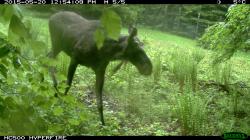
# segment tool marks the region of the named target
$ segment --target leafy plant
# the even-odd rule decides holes
[[[101,21],[101,27],[98,28],[95,33],[95,38],[98,49],[100,49],[103,45],[105,38],[110,38],[116,40],[120,39],[119,38],[120,33],[121,29],[121,20],[119,16],[113,11],[109,9],[105,9],[107,10],[104,10],[103,14],[100,21]],[[113,22],[110,22],[111,21]]]
[[[0,60],[1,64],[0,83],[0,88],[1,114],[5,114],[0,116],[0,130],[2,135],[34,135],[57,134],[71,133],[73,131],[79,134],[76,130],[80,129],[75,125],[85,124],[87,122],[86,112],[83,106],[79,104],[76,99],[69,96],[64,99],[63,102],[53,97],[53,93],[54,91],[51,85],[48,74],[43,62],[40,59],[44,57],[41,51],[38,53],[39,44],[45,45],[43,43],[36,40],[31,36],[27,37],[31,30],[28,26],[25,25],[22,19],[21,13],[17,14],[18,7],[8,5],[10,6],[1,6],[0,12],[5,15],[5,22],[10,22],[9,29],[8,36],[3,36],[0,40],[1,52],[1,56]],[[24,50],[32,48],[29,54]],[[62,111],[62,106],[66,107],[66,112]],[[36,59],[31,59],[35,56],[36,54]],[[81,123],[77,120],[83,121]],[[12,18],[8,18],[9,15]],[[76,114],[73,117],[72,114]]]
[[[207,48],[211,48],[218,51],[217,57],[215,58],[214,63],[222,62],[230,58],[237,50],[241,50],[243,48],[247,48],[249,45],[249,30],[250,20],[249,16],[250,8],[248,5],[234,5],[229,8],[227,15],[226,13],[226,18],[225,22],[217,23],[214,25],[208,28],[204,35],[201,37],[199,42],[200,46]]]

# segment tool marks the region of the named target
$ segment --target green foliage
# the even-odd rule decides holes
[[[33,36],[26,37],[30,30],[16,14],[4,14],[13,17],[4,19],[10,20],[10,24],[9,28],[12,33],[9,33],[8,40],[6,40],[7,36],[1,38],[1,56],[0,60],[1,64],[0,83],[0,110],[2,115],[0,117],[0,130],[2,135],[36,135],[73,133],[72,131],[79,134],[76,130],[78,129],[75,124],[84,124],[88,121],[86,118],[87,114],[83,107],[75,98],[67,97],[61,102],[55,99],[53,94],[54,90],[51,86],[51,82],[46,68],[43,67],[40,60],[45,54],[41,55],[42,51],[37,48],[41,47],[45,43],[34,40]],[[36,59],[31,60],[23,56],[26,49],[30,49],[30,47],[35,47],[35,49],[31,49],[32,57],[36,54]],[[4,9],[1,9],[1,12],[6,13],[6,11],[12,9],[12,12],[8,11],[7,13],[14,13],[16,6],[10,6]],[[68,107],[66,108],[67,113],[62,112],[62,106]],[[72,116],[66,113],[76,114],[76,112],[82,112],[77,115]],[[23,42],[21,43],[16,42],[22,37]],[[59,117],[64,119],[53,119]],[[75,121],[77,120],[82,122]]]
[[[98,28],[95,32],[95,38],[98,50],[99,49],[101,49],[103,45],[105,38],[104,32],[100,29]]]
[[[181,126],[181,131],[182,135],[204,135],[209,133],[207,128],[208,128],[207,124],[208,124],[207,112],[207,108],[206,101],[204,103],[204,99],[202,99],[198,96],[191,92],[186,92],[183,94],[176,94],[175,97],[175,101],[176,105],[174,106],[173,111],[175,112],[174,116],[176,116]]]
[[[205,48],[211,48],[217,50],[218,50],[218,54],[215,58],[215,63],[220,62],[221,62],[230,58],[237,50],[246,49],[248,48],[249,44],[248,45],[249,39],[249,30],[250,20],[249,15],[250,7],[247,5],[235,5],[231,7],[230,7],[226,16],[226,18],[225,22],[219,23],[216,24],[208,28],[205,34],[200,38],[200,42],[199,44]]]
[[[21,11],[17,5],[9,6],[11,5],[3,5],[5,6],[1,6],[0,9],[0,16],[1,14],[0,19],[0,21],[6,24],[7,23],[9,22],[13,15],[16,16],[18,16],[20,19],[22,16]]]
[[[209,5],[205,4],[203,5],[142,5],[141,7],[145,8],[144,10],[140,12],[139,17],[139,24],[144,25],[150,26],[152,28],[173,33],[179,35],[191,38],[196,38],[201,36],[206,28],[211,25],[219,21],[223,21],[224,20],[226,11],[227,11],[228,5]]]
[[[7,78],[7,71],[8,71],[6,67],[2,64],[0,64],[0,71],[2,75],[3,76],[5,77],[3,78]]]
[[[4,56],[8,55],[9,51],[10,53],[10,48],[6,45],[0,48],[0,58],[4,57]]]
[[[161,75],[160,77],[161,73],[161,65],[162,67],[161,60],[161,56],[159,52],[158,54],[157,54],[155,59],[157,59],[153,62],[155,62],[153,68],[154,69],[153,72],[154,82],[157,83],[160,79]]]
[[[9,31],[11,31],[17,35],[22,37],[27,38],[29,37],[29,35],[28,31],[25,26],[22,22],[20,18],[15,15],[13,15],[10,21],[9,27]]]
[[[108,9],[109,10],[104,10],[103,14],[101,18],[101,27],[96,30],[95,34],[95,38],[98,50],[99,49],[103,46],[103,45],[105,38],[110,38],[116,40],[120,39],[119,38],[120,33],[121,29],[121,20],[120,18],[115,12]],[[113,22],[110,22],[111,21]]]
[[[221,83],[225,85],[228,85],[232,83],[230,82],[232,70],[231,69],[231,64],[232,63],[228,62],[224,64],[218,64],[213,66],[214,70],[213,71],[213,75],[215,76],[216,82]]]
[[[196,91],[197,81],[197,71],[199,62],[203,59],[204,55],[202,52],[203,51],[192,51],[192,53],[189,52],[191,51],[187,49],[187,50],[182,49],[182,51],[178,51],[179,48],[176,48],[176,53],[173,53],[172,56],[172,62],[171,69],[175,77],[175,78],[179,84],[180,90],[180,92],[183,92],[185,84],[187,84],[191,83],[193,91]]]
[[[117,14],[114,12],[110,10],[105,10],[103,13],[103,14],[101,18],[101,23],[104,28],[106,33],[107,33],[107,37],[112,38],[110,39],[118,40],[119,36],[120,36],[121,26],[121,19],[118,14]]]
[[[122,24],[126,27],[134,24],[139,25],[146,26],[163,31],[167,31],[179,35],[186,36],[190,38],[195,38],[201,36],[205,29],[216,22],[225,20],[225,14],[229,5],[154,5],[146,5],[74,5],[48,6],[50,5],[42,6],[37,5],[35,6],[21,6],[33,11],[32,12],[36,11],[36,16],[43,18],[45,17],[47,18],[53,13],[57,11],[67,10],[68,11],[74,11],[82,15],[88,19],[99,19],[102,15],[104,9],[110,9],[116,12],[121,18]],[[108,24],[112,24],[111,22]]]
[[[66,78],[68,71],[68,66],[70,63],[70,59],[66,54],[62,53],[60,54],[59,54],[58,58],[55,63],[56,64],[56,68],[59,72],[59,75],[62,74],[64,75],[64,78]],[[60,63],[57,62],[58,60],[59,62]]]
[[[117,14],[121,16],[122,23],[125,27],[126,26],[132,25],[138,23],[138,21],[139,21],[141,17],[140,18],[141,14],[147,9],[144,6],[140,5],[116,5],[111,7],[113,10],[117,12]]]
[[[213,25],[207,28],[205,33],[203,35],[199,40],[197,45],[200,47],[207,49],[213,49],[217,46],[214,45],[216,45],[215,41],[220,39],[221,35],[220,37],[220,31],[224,26],[224,22],[220,22],[218,23]]]

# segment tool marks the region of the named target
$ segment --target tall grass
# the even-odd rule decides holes
[[[162,60],[161,56],[161,52],[158,51],[156,55],[155,56],[153,63],[153,75],[154,83],[156,84],[160,81],[162,69],[162,62],[161,58]]]
[[[176,94],[174,95],[175,99],[175,104],[173,110],[173,112],[175,112],[174,116],[177,118],[181,128],[181,135],[206,135],[208,130],[208,117],[207,119],[208,113],[207,106],[206,102],[203,101],[205,100],[196,95],[192,92],[187,91],[185,94]]]
[[[213,68],[213,74],[216,82],[221,83],[227,86],[230,84],[231,74],[232,72],[231,65],[230,61],[228,62],[214,65]]]
[[[184,86],[189,83],[192,85],[192,89],[195,93],[197,84],[197,79],[198,63],[203,59],[204,55],[203,53],[192,51],[188,49],[185,50],[185,49],[180,50],[180,48],[176,48],[176,51],[173,52],[172,57],[172,71],[179,85],[180,92],[182,92],[183,94]]]
[[[57,67],[58,71],[59,72],[66,76],[67,76],[68,68],[68,67],[70,63],[70,57],[69,57],[65,54],[61,52],[57,57],[58,61],[58,63],[56,67]]]

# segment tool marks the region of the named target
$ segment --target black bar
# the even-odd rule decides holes
[[[1,0],[0,3],[1,4],[237,4],[249,4],[250,2],[250,0]]]
[[[233,0],[125,0],[127,4],[220,4],[218,3],[223,4],[233,4]]]
[[[188,139],[199,140],[203,139],[208,140],[214,139],[212,140],[222,140],[224,139],[220,136],[182,136],[0,136],[0,139],[3,140],[75,140],[73,139],[80,140],[90,140],[94,139],[101,140],[136,140],[140,139],[144,140],[148,139],[153,140],[171,140]]]
[[[199,140],[224,140],[224,137],[222,136],[0,136],[0,140],[94,140],[134,140],[148,140],[146,139],[153,140],[178,140],[182,139],[184,140],[188,139]],[[247,137],[247,138],[243,140],[250,140],[250,137]]]

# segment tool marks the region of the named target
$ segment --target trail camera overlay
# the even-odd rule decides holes
[[[4,139],[25,139],[30,135],[29,139],[68,139],[64,136],[156,136],[219,136],[224,139],[248,139],[250,123],[250,33],[250,7],[245,0],[231,0],[232,4],[224,4],[224,0],[215,0],[213,4],[163,4],[163,0],[158,4],[130,4],[131,0],[53,0],[49,2],[44,0],[4,0],[0,6],[0,135],[5,136]]]

